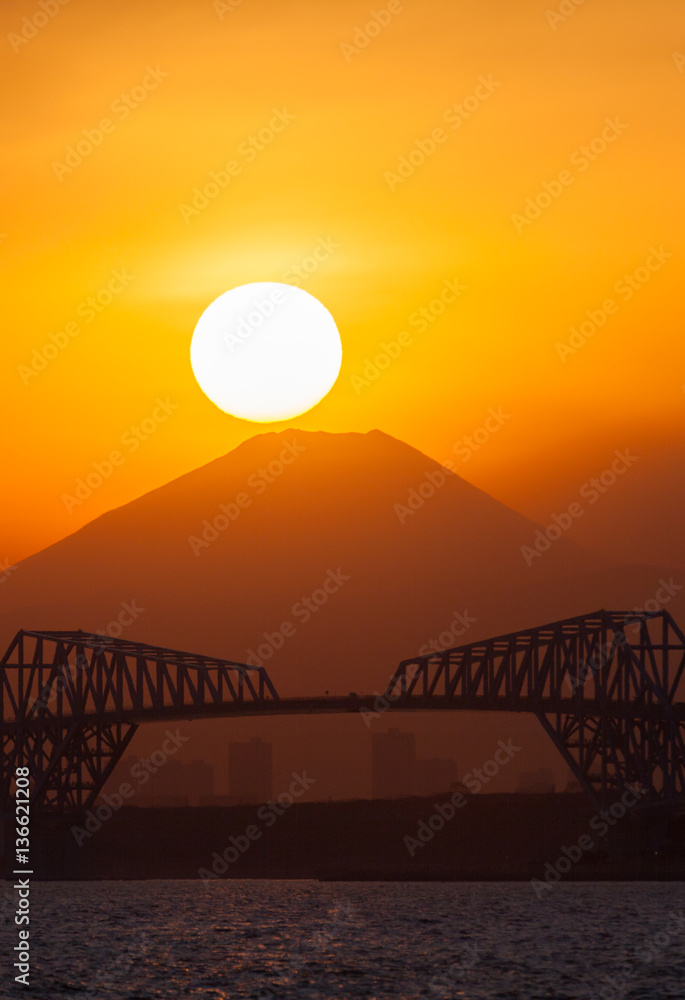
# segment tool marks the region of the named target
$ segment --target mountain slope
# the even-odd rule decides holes
[[[543,555],[525,559],[520,547],[533,545],[537,526],[412,448],[380,432],[339,435],[291,431],[258,435],[223,457],[93,521],[73,535],[22,562],[3,587],[0,626],[4,643],[20,627],[105,629],[135,639],[266,664],[282,693],[381,687],[398,660],[435,645],[453,645],[605,606],[633,606],[653,595],[660,570],[616,568],[570,541],[572,531],[555,541]]]

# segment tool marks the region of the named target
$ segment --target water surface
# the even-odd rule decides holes
[[[635,1000],[685,999],[685,885],[681,883],[581,883],[556,885],[540,900],[528,883],[323,883],[304,881],[221,881],[207,885],[192,881],[32,883],[31,990],[23,995],[48,1000],[69,997],[80,1000],[178,1000],[182,998],[320,1000],[338,998],[500,1000],[584,1000],[620,997]],[[3,959],[1,996],[21,995],[23,988],[13,987],[7,957],[16,941],[16,928],[6,919],[0,927]]]

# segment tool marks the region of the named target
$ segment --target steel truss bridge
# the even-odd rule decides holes
[[[69,816],[91,808],[141,723],[185,719],[319,713],[361,713],[470,710],[533,713],[538,719],[587,794],[599,805],[613,804],[627,786],[642,785],[645,805],[671,807],[685,806],[685,705],[682,684],[685,667],[685,636],[669,614],[601,611],[401,661],[383,694],[280,698],[264,668],[83,632],[19,631],[0,661],[0,808],[10,810],[16,766],[29,767],[33,809],[42,813]]]

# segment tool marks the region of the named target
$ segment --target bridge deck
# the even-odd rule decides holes
[[[522,700],[518,706],[513,705],[510,698],[473,698],[412,695],[392,701],[381,694],[349,696],[287,697],[273,701],[232,703],[222,705],[206,704],[202,706],[167,706],[161,711],[157,708],[141,711],[94,713],[75,716],[63,713],[58,720],[50,717],[23,723],[24,730],[47,728],[68,728],[75,721],[84,725],[113,724],[121,722],[137,724],[159,722],[233,717],[240,718],[267,716],[335,714],[356,714],[382,716],[386,711],[410,713],[419,711],[436,712],[471,711],[540,714],[572,713],[578,707],[575,699],[546,698],[534,703],[528,698]],[[592,701],[585,699],[583,703],[584,712],[589,715],[609,716],[613,719],[649,720],[665,717],[663,705],[657,704],[637,706],[618,702]],[[671,705],[671,710],[681,723],[685,723],[685,702]],[[2,732],[15,734],[22,726],[14,720],[6,720],[2,725]]]
[[[63,814],[91,807],[141,724],[203,719],[297,715],[358,714],[369,728],[387,712],[509,712],[535,715],[584,789],[596,802],[609,801],[617,788],[639,783],[651,802],[685,803],[685,636],[668,613],[601,611],[405,660],[399,664],[383,693],[280,697],[264,667],[83,632],[19,631],[0,662],[0,807],[10,801],[16,767],[28,765],[34,784],[31,798],[35,806]]]

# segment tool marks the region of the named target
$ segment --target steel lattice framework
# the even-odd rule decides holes
[[[398,707],[407,708],[430,704],[434,708],[522,712],[534,712],[586,792],[598,804],[611,803],[629,785],[640,785],[646,792],[645,803],[685,804],[685,767],[683,679],[685,668],[685,636],[668,613],[600,612],[502,636],[402,662],[390,682],[385,696]]]
[[[19,631],[0,662],[0,725],[3,737],[0,764],[0,803],[7,805],[16,766],[28,766],[32,779],[32,802],[44,812],[69,813],[90,807],[133,737],[139,722],[219,714],[228,706],[235,710],[277,699],[276,692],[265,670],[240,663],[82,632]]]
[[[602,611],[402,661],[382,696],[279,698],[264,668],[81,632],[23,631],[17,634],[0,663],[0,806],[8,808],[16,766],[30,767],[33,806],[47,813],[69,814],[90,808],[142,722],[206,717],[330,713],[357,713],[476,710],[534,713],[587,793],[600,805],[612,803],[628,785],[643,787],[645,805],[685,806],[685,766],[683,676],[685,669],[685,637],[669,614]]]

